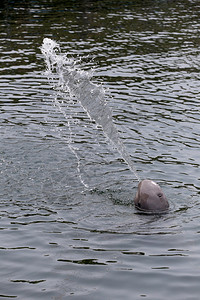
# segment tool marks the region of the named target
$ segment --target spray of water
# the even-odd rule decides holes
[[[130,156],[120,138],[116,127],[113,122],[111,109],[110,109],[105,100],[105,92],[102,86],[93,83],[91,79],[92,75],[91,73],[80,69],[77,65],[77,61],[73,59],[69,59],[66,54],[62,54],[58,43],[48,38],[44,38],[41,50],[44,56],[47,67],[47,75],[52,86],[57,90],[69,95],[69,99],[76,99],[87,113],[90,118],[95,121],[97,125],[101,126],[104,133],[109,139],[113,145],[118,151],[136,177],[139,182],[140,179]]]

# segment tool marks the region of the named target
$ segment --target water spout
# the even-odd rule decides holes
[[[77,99],[90,118],[95,121],[97,125],[101,126],[104,133],[109,139],[136,177],[139,182],[140,179],[135,168],[134,164],[121,139],[120,138],[118,131],[112,120],[112,113],[105,99],[105,91],[101,85],[94,84],[91,80],[91,73],[80,69],[76,64],[76,61],[68,58],[66,54],[62,54],[60,50],[59,44],[48,38],[44,38],[41,50],[44,56],[47,67],[47,75],[53,87],[60,91],[67,93],[73,98]]]

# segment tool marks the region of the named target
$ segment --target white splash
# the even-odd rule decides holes
[[[71,99],[76,99],[87,113],[89,117],[95,121],[97,125],[101,126],[104,133],[109,139],[113,145],[118,151],[136,177],[139,182],[140,180],[131,158],[120,138],[116,127],[113,122],[111,109],[110,109],[105,100],[105,92],[102,86],[95,84],[91,81],[92,73],[80,69],[77,65],[77,61],[73,59],[68,58],[66,54],[61,53],[59,44],[48,38],[44,38],[41,50],[44,56],[47,67],[46,73],[53,87],[57,90],[68,94]]]

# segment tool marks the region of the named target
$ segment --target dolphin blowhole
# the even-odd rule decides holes
[[[161,188],[157,183],[153,181],[148,179],[145,179],[139,182],[137,191],[135,196],[134,201],[135,206],[138,210],[146,212],[159,213],[167,212],[169,208],[169,203],[164,193]]]

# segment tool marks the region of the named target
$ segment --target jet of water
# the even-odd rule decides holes
[[[90,118],[96,122],[102,129],[106,137],[108,137],[112,144],[118,151],[136,177],[139,182],[140,179],[130,156],[125,147],[125,146],[120,138],[118,131],[112,120],[112,113],[105,99],[105,92],[102,86],[93,83],[91,79],[92,73],[80,69],[77,65],[75,59],[69,59],[66,54],[61,53],[59,44],[48,38],[44,38],[41,51],[44,56],[47,67],[47,75],[53,87],[57,90],[69,94],[71,99],[77,99]]]

